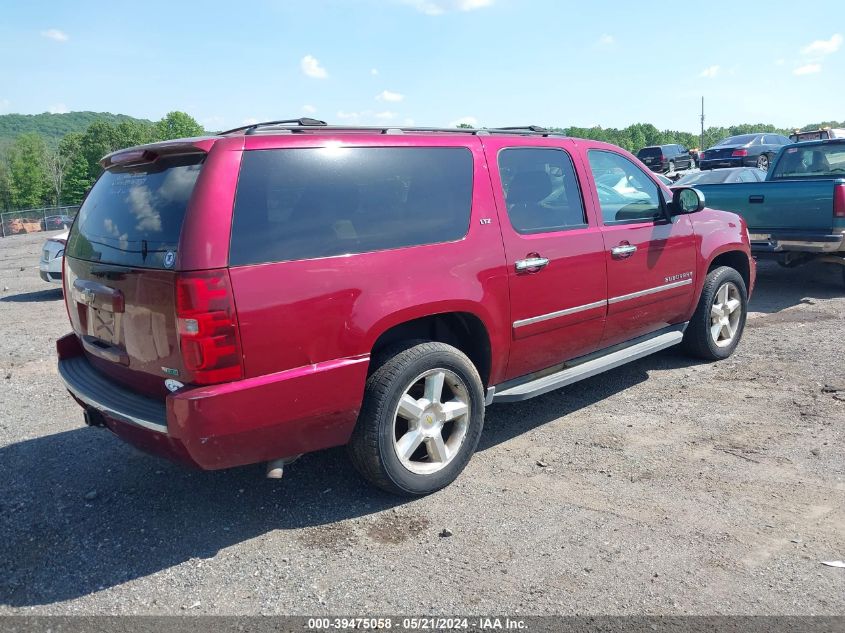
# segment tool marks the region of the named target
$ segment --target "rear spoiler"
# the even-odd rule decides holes
[[[142,145],[118,150],[107,155],[98,162],[104,170],[114,166],[129,166],[155,162],[160,156],[178,155],[200,153],[207,153],[219,137],[197,137],[193,138],[187,138]]]

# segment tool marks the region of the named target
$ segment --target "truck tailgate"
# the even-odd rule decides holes
[[[706,205],[711,208],[732,211],[742,216],[747,222],[752,233],[768,233],[779,230],[830,232],[833,227],[833,180],[783,180],[774,182],[692,185],[705,195]]]

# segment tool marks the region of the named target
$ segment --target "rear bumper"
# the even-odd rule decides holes
[[[756,234],[752,232],[751,250],[755,253],[776,253],[787,252],[826,253],[834,253],[845,249],[845,234],[841,233],[828,234],[822,233],[787,232],[774,232],[770,234]]]
[[[41,279],[47,282],[61,284],[62,282],[62,259],[59,258],[48,261],[40,260],[39,265],[39,275]]]
[[[58,340],[59,374],[71,395],[87,410],[95,412],[108,429],[124,440],[142,450],[202,469],[221,469],[306,453],[347,443],[357,418],[363,394],[369,360],[368,356],[335,360],[250,379],[204,387],[188,388],[170,395],[163,401],[142,396],[102,374],[89,363],[76,336],[71,334]]]
[[[723,158],[699,160],[699,168],[702,170],[731,167],[741,167],[750,164],[756,164],[756,159],[754,159],[749,163],[747,157],[727,157]]]

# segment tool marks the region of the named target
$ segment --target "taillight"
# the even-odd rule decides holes
[[[176,309],[180,348],[185,369],[192,374],[192,382],[199,384],[212,384],[242,379],[243,372],[238,323],[228,271],[222,270],[182,273],[178,275],[176,285]]]
[[[833,216],[839,218],[845,218],[845,183],[838,183],[834,185],[834,197]]]
[[[748,155],[748,151],[745,149],[737,149],[732,152],[732,156],[735,157],[745,157]]]

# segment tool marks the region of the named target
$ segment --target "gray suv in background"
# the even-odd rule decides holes
[[[688,150],[681,145],[673,144],[663,145],[645,147],[637,152],[637,157],[652,171],[659,173],[672,173],[679,170],[692,168],[694,165],[692,158]]]

